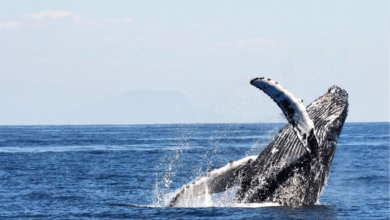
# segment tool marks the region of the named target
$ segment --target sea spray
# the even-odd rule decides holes
[[[245,155],[245,156],[258,155],[261,153],[261,152],[266,146],[272,138],[273,138],[280,128],[276,126],[271,130],[268,130],[265,134],[258,138],[256,142],[252,145],[250,149]]]
[[[208,172],[225,166],[229,163],[229,159],[236,159],[224,157],[224,153],[228,153],[230,148],[220,149],[228,142],[232,142],[232,145],[236,145],[235,140],[235,136],[242,136],[242,131],[239,126],[232,124],[228,126],[224,125],[221,129],[210,130],[208,139],[207,134],[203,129],[203,134],[199,135],[196,129],[189,129],[185,126],[181,126],[181,130],[175,130],[181,138],[180,142],[175,142],[175,149],[167,149],[158,167],[155,180],[154,205],[163,206],[169,205],[171,200],[178,192],[184,188],[171,185],[176,181],[183,183],[190,183],[196,181],[206,176]],[[238,204],[235,200],[235,195],[239,186],[234,186],[221,193],[210,194],[206,183],[202,189],[203,194],[194,196],[193,189],[188,190],[191,195],[187,195],[185,201],[180,201],[180,207],[208,207],[212,206],[225,207],[234,207]],[[246,153],[246,155],[257,155],[264,147],[278,130],[277,127],[271,130],[267,130],[265,135],[259,137],[256,141]],[[191,138],[201,136],[205,137],[201,140],[207,140],[207,149],[202,156],[194,157],[193,152],[201,151],[204,149],[196,138]],[[253,130],[245,130],[244,133],[248,133],[248,137],[253,137]],[[183,173],[183,169],[187,171]],[[184,186],[187,184],[180,184]]]

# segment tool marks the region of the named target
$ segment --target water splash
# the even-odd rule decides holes
[[[162,207],[170,206],[173,196],[174,198],[183,187],[171,186],[176,182],[194,182],[206,176],[211,170],[215,170],[215,168],[222,167],[229,163],[228,159],[223,154],[221,140],[229,139],[230,135],[240,129],[234,125],[228,126],[224,125],[219,129],[210,132],[211,136],[208,139],[205,151],[203,155],[194,153],[200,146],[195,142],[191,142],[191,138],[199,136],[196,130],[183,126],[180,131],[176,130],[182,138],[180,142],[176,142],[176,148],[165,151],[156,173],[153,206]],[[206,183],[200,191],[192,189],[188,190],[191,194],[187,196],[188,198],[175,205],[181,207],[255,207],[274,206],[278,205],[277,203],[255,204],[243,204],[237,203],[235,196],[239,186],[234,186],[220,193],[210,194]],[[246,156],[253,155],[258,155],[269,141],[279,129],[275,128],[266,132],[266,134],[261,136],[257,140],[246,153]],[[190,164],[193,166],[185,173],[185,178],[179,171]],[[187,187],[193,187],[190,183]],[[172,188],[178,189],[172,192]],[[192,194],[196,192],[196,195]]]
[[[246,154],[245,156],[258,155],[259,155],[269,142],[275,135],[279,130],[279,128],[278,127],[274,127],[272,130],[268,130],[265,134],[258,138],[258,140],[252,145],[250,149]]]

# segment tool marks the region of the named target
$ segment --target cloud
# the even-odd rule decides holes
[[[59,11],[51,10],[48,10],[37,13],[27,14],[23,16],[25,20],[32,19],[42,20],[43,19],[63,18],[65,17],[72,16],[72,13],[68,11]]]
[[[43,11],[38,13],[34,13],[23,15],[20,19],[11,21],[4,21],[0,22],[0,30],[13,30],[22,29],[35,28],[44,25],[45,21],[62,19],[66,17],[70,17],[75,16],[70,12],[66,11],[62,11],[46,10],[48,11]]]
[[[98,28],[102,26],[110,28],[128,24],[133,23],[134,19],[130,17],[126,17],[118,19],[89,19],[73,13],[69,11],[51,10],[48,10],[40,12],[23,15],[19,20],[4,21],[0,21],[0,30],[15,30],[37,28],[60,28],[65,25],[69,25],[77,27],[83,26],[83,28],[93,28],[97,26]]]
[[[0,30],[1,30],[17,29],[21,27],[21,22],[19,21],[6,21],[4,22],[0,22]]]

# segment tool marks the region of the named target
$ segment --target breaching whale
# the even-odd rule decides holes
[[[271,202],[286,206],[303,206],[316,204],[323,188],[328,179],[331,165],[335,152],[339,136],[348,113],[348,95],[346,91],[334,85],[323,95],[306,107],[303,104],[303,100],[295,97],[278,83],[265,77],[251,79],[250,83],[264,92],[280,107],[288,122],[258,156],[250,156],[237,161],[231,162],[225,166],[210,172],[205,177],[184,186],[176,192],[169,202],[169,206],[178,206],[190,198],[224,191],[233,186],[239,186],[234,199],[239,203],[255,203]]]

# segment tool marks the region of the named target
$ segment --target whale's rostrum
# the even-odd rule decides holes
[[[246,157],[238,161],[231,162],[225,166],[210,172],[205,177],[186,185],[179,189],[169,202],[169,206],[178,206],[188,199],[203,195],[207,192],[211,194],[221,192],[235,185],[239,186],[235,198],[238,203],[253,203],[272,202],[287,206],[299,206],[316,204],[329,175],[331,164],[335,153],[337,142],[348,112],[348,93],[337,86],[330,87],[326,93],[306,107],[303,104],[301,99],[296,98],[278,83],[265,77],[251,79],[250,83],[264,92],[275,101],[282,111],[289,123],[284,127],[280,131],[259,155]]]

